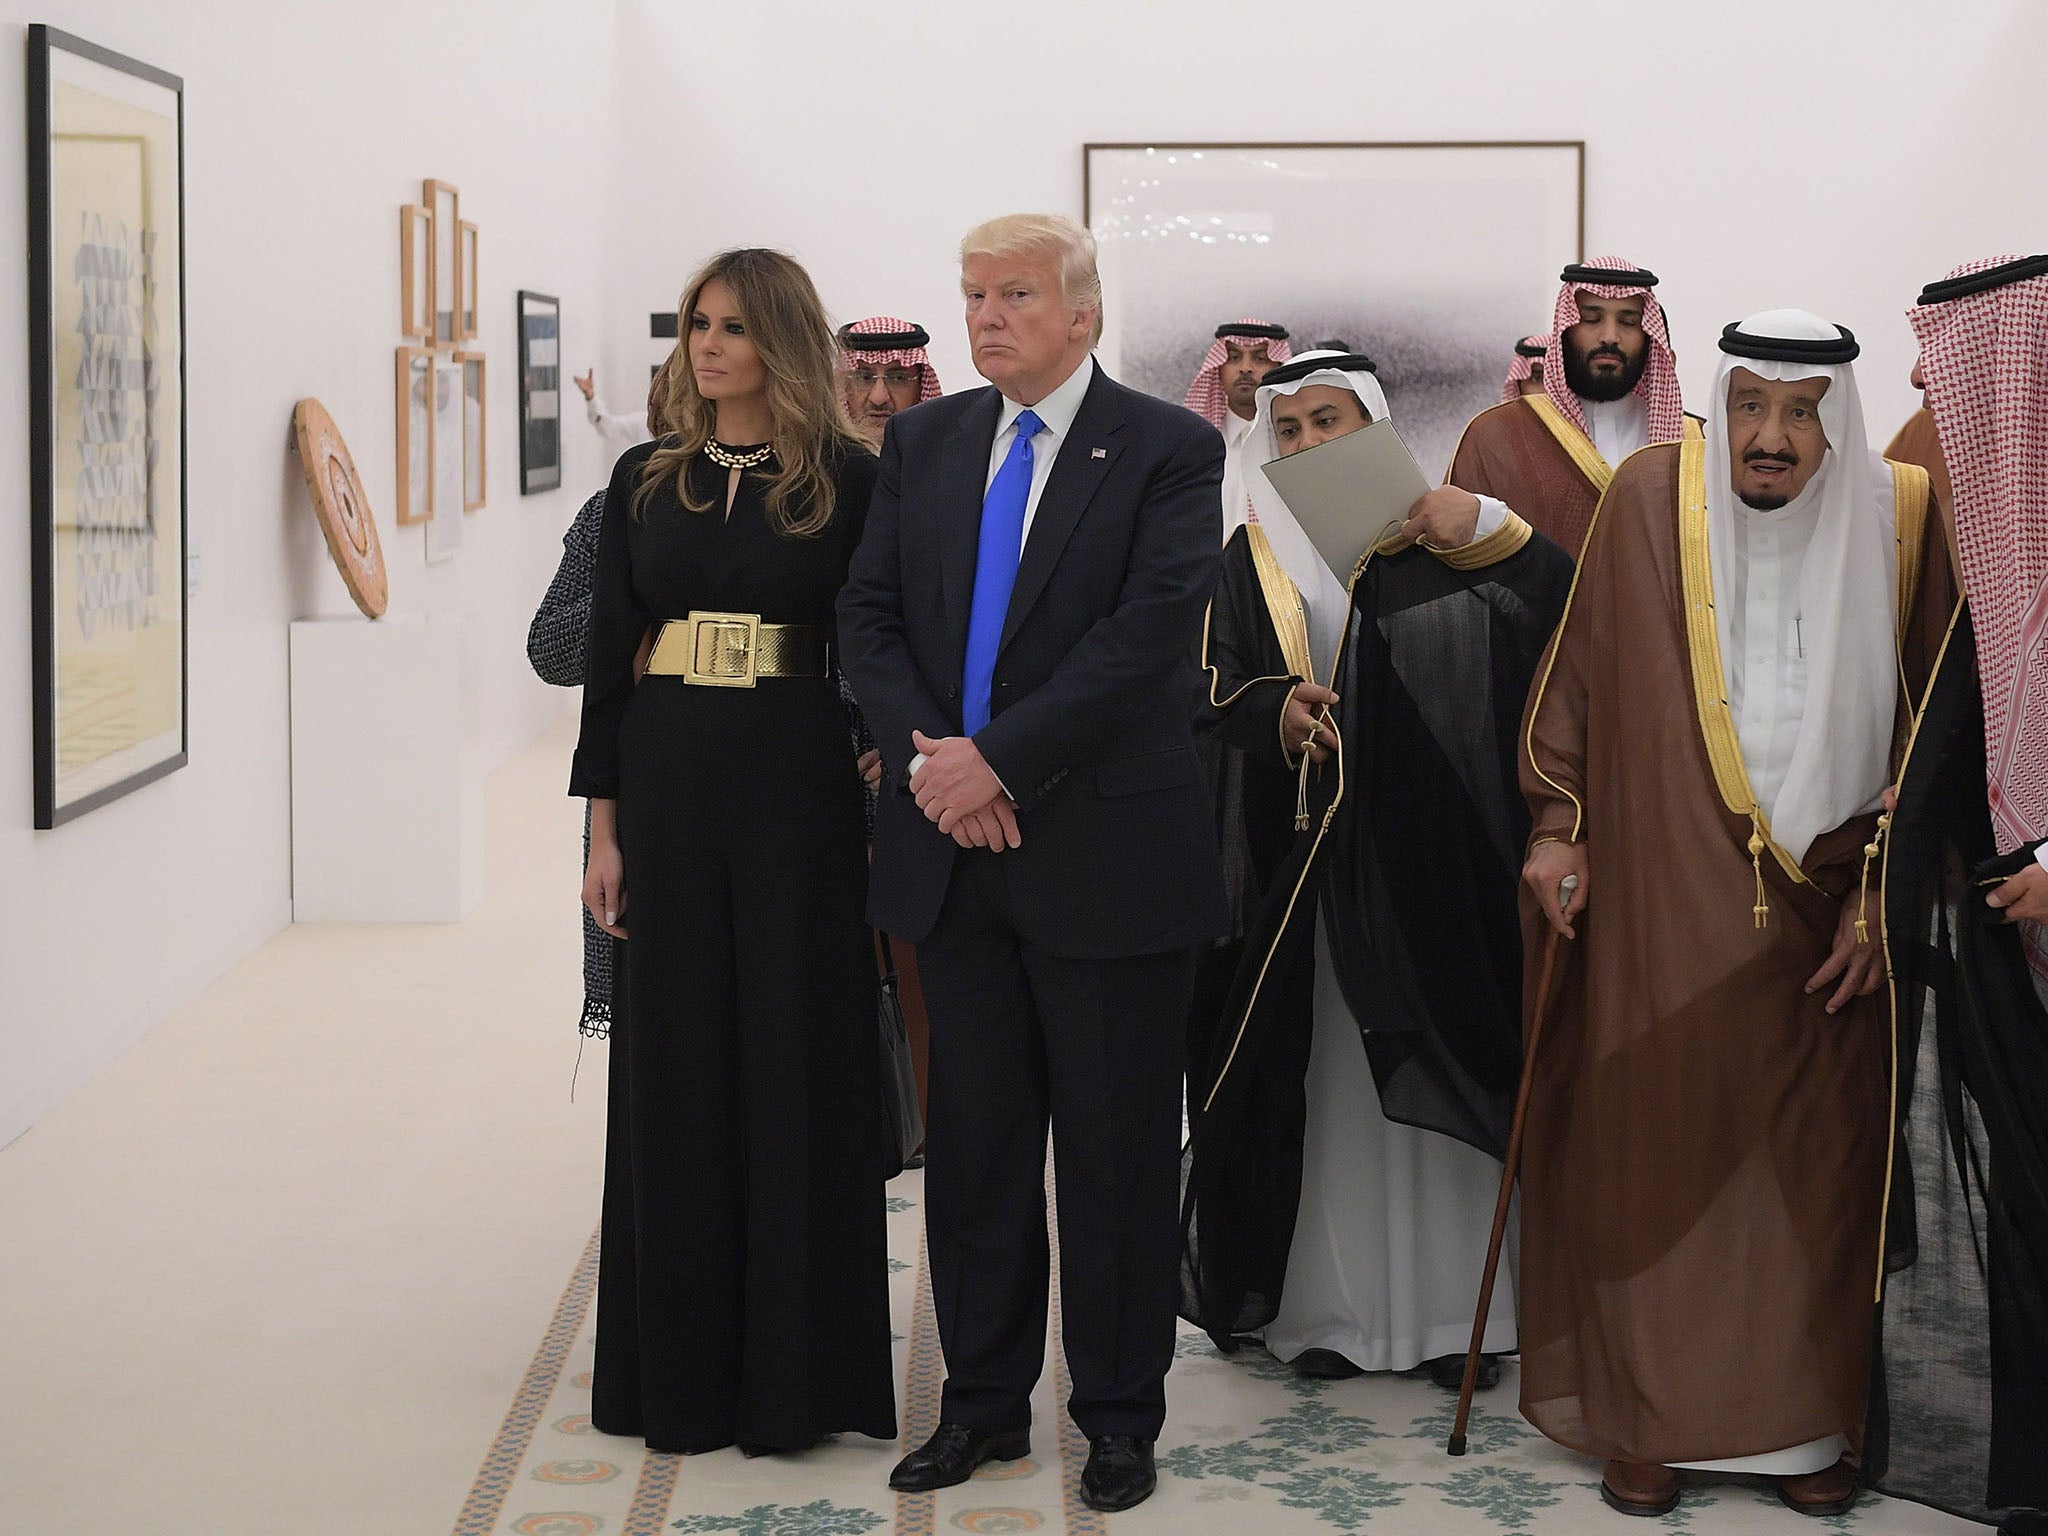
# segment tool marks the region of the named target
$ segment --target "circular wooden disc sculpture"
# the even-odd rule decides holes
[[[295,440],[309,492],[329,550],[354,601],[365,615],[374,619],[384,614],[388,606],[387,572],[367,494],[340,433],[324,406],[314,398],[300,399],[294,410]]]

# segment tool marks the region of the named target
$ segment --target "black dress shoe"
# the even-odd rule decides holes
[[[898,1492],[925,1492],[964,1483],[980,1465],[989,1460],[1013,1461],[1030,1454],[1029,1429],[978,1431],[962,1424],[942,1422],[925,1444],[902,1458],[890,1475],[887,1486]]]
[[[1433,1384],[1441,1388],[1455,1392],[1462,1391],[1466,1356],[1462,1354],[1437,1357],[1425,1363]],[[1475,1377],[1475,1390],[1485,1390],[1498,1385],[1501,1377],[1501,1366],[1499,1356],[1482,1352]]]
[[[2048,1536],[2048,1511],[2016,1509],[2009,1512],[1997,1528],[1999,1536]]]
[[[1092,1438],[1090,1453],[1081,1478],[1082,1499],[1092,1508],[1104,1512],[1124,1511],[1144,1501],[1157,1488],[1152,1441],[1129,1435],[1106,1435]]]
[[[1364,1374],[1363,1370],[1339,1352],[1323,1348],[1306,1349],[1291,1362],[1296,1373],[1313,1379],[1332,1380],[1348,1379]]]

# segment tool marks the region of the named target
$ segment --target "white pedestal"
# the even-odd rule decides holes
[[[460,618],[346,618],[294,620],[290,628],[294,917],[299,922],[455,922],[475,911],[483,897],[482,780],[465,761],[461,721],[462,629]]]

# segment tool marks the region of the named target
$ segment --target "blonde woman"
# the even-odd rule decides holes
[[[894,1438],[883,1199],[885,1168],[873,961],[862,916],[865,864],[862,792],[837,685],[834,601],[861,533],[876,466],[839,404],[833,335],[808,274],[787,255],[748,248],[720,254],[690,281],[679,311],[684,365],[672,368],[661,437],[622,456],[607,492],[594,587],[583,720],[570,793],[592,800],[591,851],[582,893],[588,911],[623,944],[629,1023],[614,1044],[593,1405],[595,1426],[671,1452],[799,1450],[836,1431]],[[634,656],[651,636],[647,673],[635,684]]]

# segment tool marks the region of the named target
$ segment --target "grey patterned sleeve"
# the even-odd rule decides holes
[[[537,675],[548,684],[568,687],[581,686],[585,680],[587,629],[598,541],[607,491],[600,489],[583,505],[565,535],[562,561],[532,621],[527,639],[527,655]]]

